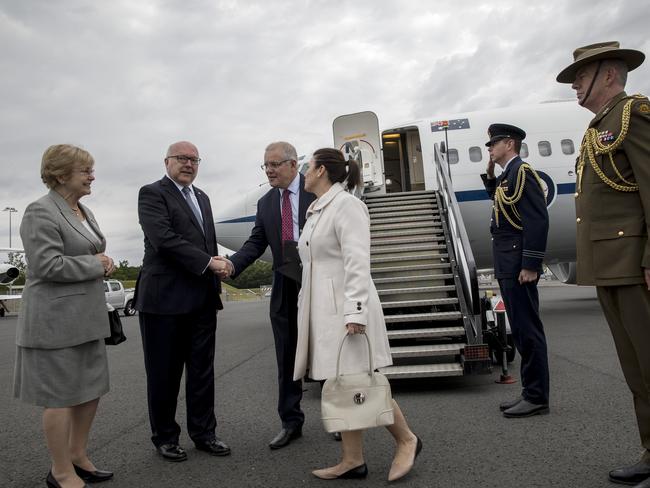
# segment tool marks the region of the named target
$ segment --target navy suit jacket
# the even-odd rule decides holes
[[[221,291],[220,280],[207,267],[211,257],[218,254],[214,222],[210,202],[206,194],[194,186],[194,190],[204,221],[202,226],[193,213],[184,197],[172,180],[165,176],[161,180],[142,187],[139,192],[138,209],[139,221],[144,233],[145,255],[136,286],[134,302],[137,311],[165,315],[185,314],[199,311],[206,307],[223,308],[219,295]]]
[[[544,254],[546,246],[549,223],[546,201],[542,190],[534,177],[530,172],[526,171],[525,185],[522,197],[514,206],[521,217],[521,221],[514,218],[515,223],[523,227],[522,231],[513,227],[504,215],[500,212],[498,227],[493,207],[490,230],[492,234],[495,278],[512,278],[517,276],[522,268],[536,271],[541,273]],[[488,179],[486,174],[481,175],[488,194],[493,200],[497,185],[503,187],[507,196],[512,197],[516,187],[519,169],[524,162],[517,156],[510,163],[504,172],[495,179]],[[508,214],[513,217],[515,212],[507,205]]]
[[[230,257],[235,269],[233,277],[237,276],[264,253],[269,245],[271,248],[273,259],[274,279],[271,300],[271,310],[275,312],[280,306],[283,280],[287,278],[277,271],[283,260],[283,254],[281,236],[281,229],[280,192],[278,188],[273,188],[258,200],[255,224],[248,239],[236,254]],[[299,230],[301,234],[305,223],[307,207],[316,199],[314,194],[304,191],[304,176],[300,173],[299,196]]]

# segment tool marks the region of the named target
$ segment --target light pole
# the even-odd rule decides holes
[[[11,249],[12,245],[12,238],[11,240],[12,234],[11,215],[13,213],[17,212],[16,208],[11,207],[7,207],[2,211],[9,212],[9,246]]]

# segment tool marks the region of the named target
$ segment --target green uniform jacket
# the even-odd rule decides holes
[[[622,177],[629,182],[639,184],[639,191],[629,192],[615,190],[602,181],[586,159],[580,191],[576,184],[577,262],[577,282],[581,285],[612,286],[644,284],[644,268],[650,268],[650,247],[648,241],[650,210],[650,104],[647,97],[635,98],[632,105],[628,133],[622,144],[613,154],[613,159]],[[597,129],[599,141],[611,145],[621,132],[623,108],[631,98],[622,92],[616,96],[594,117],[589,126]],[[617,184],[624,184],[616,174],[608,155],[596,155],[596,162],[606,176]]]

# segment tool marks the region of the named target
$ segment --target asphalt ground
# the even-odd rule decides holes
[[[631,398],[622,375],[607,325],[600,311],[593,288],[557,285],[540,287],[542,313],[548,337],[551,380],[551,415],[522,419],[503,419],[498,409],[499,402],[518,396],[520,385],[497,385],[499,367],[491,375],[411,381],[393,384],[393,391],[411,426],[425,444],[412,472],[396,485],[406,487],[606,487],[608,469],[636,461],[641,453]],[[184,431],[180,443],[188,449],[189,461],[169,464],[156,454],[150,441],[145,390],[145,378],[137,317],[122,318],[129,341],[109,349],[111,392],[101,399],[88,450],[97,467],[113,470],[117,475],[103,487],[210,487],[387,486],[386,478],[395,447],[386,429],[374,429],[365,434],[365,453],[370,472],[366,481],[344,480],[325,482],[314,478],[309,471],[338,462],[340,445],[324,432],[319,419],[319,385],[307,382],[303,405],[306,415],[303,437],[282,450],[272,451],[266,445],[281,427],[276,413],[276,369],[272,335],[268,318],[268,301],[228,303],[218,319],[216,367],[216,411],[219,424],[217,434],[231,446],[233,455],[218,459],[195,449]],[[11,397],[16,317],[7,317],[0,320],[0,486],[23,487],[43,486],[50,462],[41,431],[41,409],[21,403]],[[185,431],[184,392],[179,395],[178,421]],[[517,359],[511,369],[517,377]]]

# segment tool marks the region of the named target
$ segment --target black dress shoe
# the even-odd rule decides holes
[[[504,411],[509,409],[513,407],[519,403],[519,402],[524,398],[520,397],[518,398],[510,401],[502,402],[499,406],[500,411]]]
[[[207,452],[212,455],[217,456],[226,456],[231,454],[231,449],[226,443],[217,438],[208,442],[202,443],[196,443],[196,449]]]
[[[184,449],[177,444],[164,444],[156,447],[157,452],[166,460],[174,462],[179,462],[187,460],[187,455]]]
[[[341,432],[334,432],[332,435],[334,440],[337,441],[341,441],[342,439]]]
[[[512,407],[504,411],[503,414],[506,418],[522,418],[537,415],[548,414],[550,410],[548,404],[534,404],[523,399]]]
[[[324,478],[317,475],[316,472],[312,472],[317,478],[325,480],[346,479],[362,479],[367,477],[368,473],[367,463],[361,465],[351,469],[337,476],[330,478]]]
[[[650,460],[641,459],[642,460],[633,465],[615,469],[609,472],[609,480],[615,483],[634,485],[645,481],[646,480],[650,479]]]
[[[77,475],[85,482],[92,483],[96,483],[109,480],[109,479],[113,478],[114,474],[113,472],[102,470],[88,471],[74,464],[73,465],[74,469]]]
[[[293,440],[298,438],[302,436],[302,427],[297,427],[295,428],[282,428],[280,432],[276,436],[269,444],[270,449],[279,449],[286,446]]]
[[[62,488],[61,486],[52,474],[51,470],[47,475],[46,480],[46,486],[49,488]],[[84,483],[84,488],[89,488],[89,486],[85,484]]]

